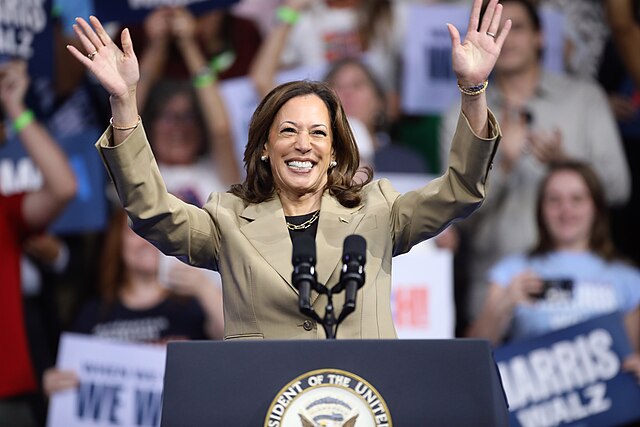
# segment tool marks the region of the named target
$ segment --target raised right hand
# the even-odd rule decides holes
[[[124,98],[134,92],[140,77],[138,61],[134,52],[131,37],[128,29],[124,29],[121,34],[122,51],[118,48],[104,29],[97,17],[90,16],[91,25],[81,18],[76,18],[76,23],[73,27],[83,46],[85,54],[73,46],[68,44],[67,48],[88,70],[92,72],[101,84],[113,98]]]

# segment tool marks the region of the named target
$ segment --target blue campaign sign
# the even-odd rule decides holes
[[[38,0],[22,1],[0,0],[0,63],[16,58],[28,61],[29,65],[29,73],[32,78],[43,76],[51,78],[53,67],[53,45],[54,41],[51,14],[51,0]]]
[[[106,179],[104,168],[94,145],[100,134],[95,130],[55,139],[59,144],[66,154],[77,179],[78,187],[77,195],[48,230],[57,234],[65,234],[100,230],[105,227],[107,219],[107,204],[104,191]],[[0,192],[7,195],[21,192],[37,190],[42,184],[42,178],[41,174],[27,154],[21,143],[13,135],[0,150]]]
[[[621,370],[623,359],[632,352],[624,327],[622,314],[614,313],[536,338],[521,341],[495,349],[494,356],[498,365],[509,404],[511,426],[535,427],[566,426],[610,426],[640,419],[640,387],[634,376]]]
[[[212,10],[229,6],[237,2],[239,0],[112,0],[108,1],[94,1],[96,15],[103,22],[117,21],[124,24],[132,24],[141,22],[150,11],[163,6],[186,6],[196,15]]]

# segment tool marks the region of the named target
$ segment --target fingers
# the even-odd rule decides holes
[[[82,41],[83,45],[87,51],[86,53],[89,54],[97,50],[104,45],[93,29],[91,27],[84,19],[79,17],[80,18],[76,18],[76,23],[80,26],[81,32],[76,31],[76,34],[82,39],[81,33],[88,41]],[[74,28],[75,31],[75,25]]]
[[[475,0],[473,4],[468,27],[467,32],[470,33],[478,30],[478,25],[482,7],[482,0]]]
[[[496,7],[498,0],[490,0],[490,1],[485,11],[480,27],[478,31],[483,34],[487,32],[493,20]]]
[[[509,18],[504,24],[502,29],[496,39],[496,43],[499,48],[501,49],[509,33],[512,26],[512,22]]]
[[[83,31],[78,24],[74,24],[73,27],[74,32],[75,32],[79,39],[83,47],[86,52],[86,54],[89,54],[97,50],[95,46],[94,45],[84,33]],[[84,53],[83,56],[85,56]]]
[[[494,34],[494,35],[498,33],[498,31],[501,21],[501,19],[503,8],[502,4],[498,4],[495,6],[495,10],[493,16],[493,17],[487,31],[490,33]]]
[[[89,70],[91,67],[92,62],[85,54],[81,53],[78,49],[71,45],[67,45],[67,50]]]
[[[111,44],[113,44],[113,42],[108,34],[103,27],[100,21],[93,15],[89,18],[91,23],[95,29],[97,34],[101,41],[103,45],[107,46]]]
[[[135,55],[134,48],[133,50],[133,45],[130,33],[127,27],[122,31],[121,36],[121,41],[123,50],[126,56],[129,56],[134,57]]]
[[[452,46],[456,46],[460,44],[460,35],[456,27],[451,24],[447,23],[447,27],[451,38],[452,44]]]

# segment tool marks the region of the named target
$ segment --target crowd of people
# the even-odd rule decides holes
[[[343,238],[352,231],[365,236],[369,245],[368,279],[357,315],[344,322],[341,338],[395,338],[389,298],[391,258],[429,237],[455,254],[456,336],[488,339],[494,346],[538,336],[614,311],[623,311],[631,348],[640,352],[640,277],[638,144],[640,140],[640,6],[633,0],[584,1],[512,0],[474,2],[468,30],[448,26],[461,101],[440,115],[417,117],[402,111],[403,55],[408,15],[413,5],[439,3],[433,0],[243,0],[235,5],[195,14],[186,7],[160,7],[149,13],[141,24],[102,23],[87,10],[77,11],[70,0],[58,0],[53,50],[56,74],[44,89],[31,87],[26,61],[12,60],[0,64],[0,144],[14,141],[22,146],[42,177],[35,187],[11,188],[0,180],[0,245],[3,254],[0,273],[0,341],[13,344],[0,352],[0,425],[43,426],[50,394],[78,385],[76,373],[54,367],[60,332],[71,331],[118,340],[163,344],[175,339],[322,338],[322,329],[303,321],[292,286],[290,258],[279,260],[299,235],[317,239],[326,282],[338,262]],[[98,229],[59,234],[48,228],[86,184],[55,138],[91,131],[98,135],[106,128],[95,147],[107,170],[104,188],[108,220]],[[222,86],[239,78],[248,79],[261,101],[250,120],[248,141],[237,141]],[[547,70],[544,65],[545,31],[540,9],[551,5],[565,13],[564,72]],[[378,173],[442,174],[418,191],[399,195]],[[426,158],[424,148],[405,140],[407,126],[418,120],[436,120],[438,130],[411,139],[438,146],[439,158]],[[322,82],[280,82],[279,73],[294,67],[320,68]],[[545,299],[546,289],[562,278],[571,301]],[[640,377],[640,357],[635,352],[624,365]],[[238,159],[236,145],[246,146],[243,159]],[[155,327],[134,328],[153,319]]]

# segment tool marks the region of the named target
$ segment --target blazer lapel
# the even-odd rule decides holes
[[[331,275],[341,261],[344,240],[347,235],[351,235],[364,216],[355,214],[362,208],[362,205],[354,208],[347,208],[343,206],[333,197],[331,197],[328,191],[323,194],[319,219],[318,231],[316,236],[317,256],[316,270],[318,277],[318,282],[329,287],[335,286],[335,283],[327,283]],[[317,294],[312,297],[312,303],[318,298]]]
[[[283,209],[278,197],[259,204],[250,204],[239,216],[251,221],[239,229],[265,260],[285,281],[297,293],[291,282],[292,266],[291,261],[292,245],[288,230],[285,222]]]
[[[293,270],[291,262],[292,250],[292,242],[285,222],[283,209],[278,197],[259,204],[251,204],[239,215],[251,222],[239,228],[251,244],[261,255],[265,260],[285,281],[290,288],[297,293],[297,289],[291,284],[291,275]],[[318,274],[318,283],[334,287],[335,283],[326,283],[341,260],[344,238],[353,232],[364,216],[355,214],[361,209],[363,205],[353,208],[345,208],[334,198],[325,192],[322,199],[316,240],[317,254],[316,270]],[[318,294],[312,295],[312,304],[317,299]]]

